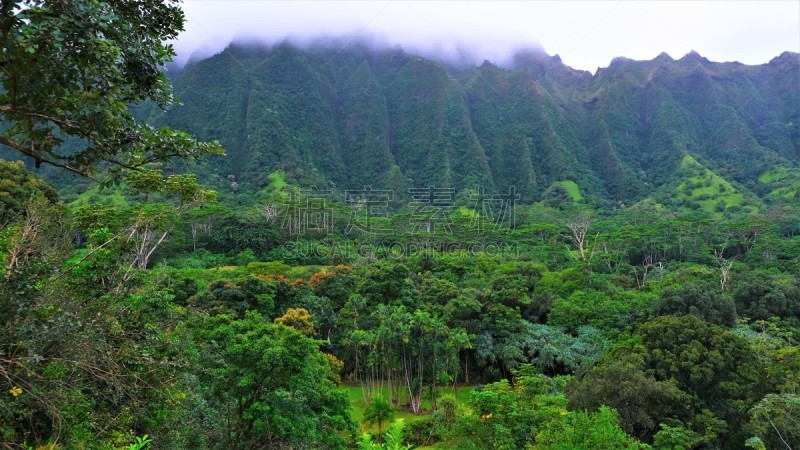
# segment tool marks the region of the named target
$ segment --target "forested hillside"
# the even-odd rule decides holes
[[[792,171],[790,185],[797,182],[795,170],[800,163],[800,55],[787,52],[760,66],[712,62],[693,52],[675,60],[663,53],[650,62],[618,58],[594,75],[566,67],[559,58],[539,51],[519,52],[508,69],[485,62],[478,67],[455,67],[393,49],[372,49],[358,45],[297,48],[287,43],[273,47],[251,47],[233,44],[216,56],[191,64],[175,77],[175,94],[184,103],[157,120],[192,132],[202,139],[220,139],[228,154],[205,168],[222,178],[232,177],[244,192],[268,186],[267,174],[280,169],[296,183],[340,188],[396,187],[398,180],[416,186],[452,187],[459,191],[480,187],[501,192],[514,184],[526,203],[539,200],[562,181],[574,181],[593,204],[631,204],[651,195],[674,202],[684,199],[670,184],[682,178],[682,163],[688,156],[758,206],[757,198],[768,199],[770,192],[784,185],[765,174],[776,169]]]

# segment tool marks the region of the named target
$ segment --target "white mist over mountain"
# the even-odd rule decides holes
[[[715,2],[552,2],[530,1],[495,2],[341,1],[310,2],[258,1],[188,1],[182,4],[187,17],[186,30],[174,44],[179,54],[175,61],[180,64],[217,53],[234,40],[256,41],[271,44],[287,39],[300,45],[325,37],[365,40],[379,46],[399,45],[408,51],[446,59],[468,60],[478,63],[485,59],[502,65],[519,48],[542,48],[550,54],[557,54],[571,67],[592,71],[607,66],[615,56],[624,56],[633,59],[651,59],[663,51],[677,58],[693,50],[712,60],[762,64],[786,50],[800,53],[800,1]]]

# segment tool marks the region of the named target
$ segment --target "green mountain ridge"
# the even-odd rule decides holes
[[[587,202],[595,204],[630,204],[663,191],[668,184],[680,183],[682,162],[689,155],[720,178],[768,201],[791,199],[789,195],[767,195],[780,187],[764,181],[763,174],[779,166],[794,171],[800,166],[800,54],[786,52],[761,66],[712,62],[693,51],[677,60],[663,53],[649,62],[618,58],[594,75],[565,66],[559,57],[536,50],[517,53],[508,69],[486,62],[478,66],[456,68],[394,48],[378,50],[361,45],[298,48],[286,43],[272,47],[233,45],[213,57],[192,64],[174,76],[175,95],[184,103],[166,113],[151,113],[149,119],[191,132],[201,139],[219,139],[228,154],[196,169],[223,189],[235,182],[236,189],[255,192],[269,185],[268,174],[281,170],[292,184],[330,189],[392,188],[401,192],[411,186],[449,187],[462,194],[481,188],[488,192],[503,192],[513,185],[527,203],[540,200],[547,191],[567,180],[577,183]]]

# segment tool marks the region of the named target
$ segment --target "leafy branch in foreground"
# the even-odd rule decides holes
[[[218,142],[198,142],[187,133],[164,127],[155,128],[136,119],[129,107],[150,101],[164,109],[175,103],[169,84],[161,69],[174,55],[174,50],[163,42],[175,38],[183,28],[184,16],[176,1],[23,0],[3,2],[0,21],[0,39],[2,46],[0,57],[0,119],[7,124],[0,132],[0,143],[34,160],[37,167],[44,163],[87,177],[104,168],[117,175],[122,168],[135,169],[152,163],[177,158],[193,158],[209,154],[221,154],[222,150]]]

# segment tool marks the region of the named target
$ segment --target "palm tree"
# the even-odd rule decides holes
[[[394,411],[386,400],[382,397],[374,397],[369,406],[365,409],[364,414],[363,422],[370,426],[374,424],[378,424],[378,438],[379,442],[382,442],[382,425],[383,423],[392,419],[394,415]]]

